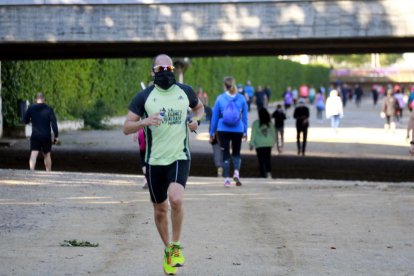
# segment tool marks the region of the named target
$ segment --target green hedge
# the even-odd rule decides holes
[[[190,67],[185,74],[185,82],[193,86],[195,90],[200,86],[208,92],[210,103],[213,104],[216,96],[223,91],[223,79],[226,75],[235,77],[237,83],[245,84],[249,79],[254,87],[260,85],[264,86],[269,83],[272,93],[271,100],[280,100],[287,86],[297,87],[303,84],[314,85],[318,87],[321,85],[328,86],[330,69],[324,66],[304,65],[291,61],[278,59],[277,57],[213,57],[211,58],[192,58]]]
[[[33,101],[34,95],[38,92],[44,92],[47,101],[54,109],[59,119],[68,119],[81,118],[85,111],[94,108],[97,102],[104,102],[117,115],[126,114],[128,104],[135,93],[140,90],[140,82],[148,83],[151,79],[150,70],[153,59],[148,58],[144,59],[94,59],[45,61],[6,61],[1,63],[1,74],[4,122],[5,126],[15,126],[19,124],[17,113],[17,104],[19,99]],[[195,91],[200,85],[208,94],[212,104],[216,96],[223,91],[222,83],[223,77],[230,75],[235,77],[238,83],[245,83],[250,79],[253,86],[270,84],[272,91],[272,100],[279,99],[287,85],[298,86],[304,83],[319,85],[327,85],[329,81],[329,69],[321,66],[306,66],[293,62],[279,59],[275,57],[214,57],[210,58],[193,58],[189,67],[185,74],[185,83],[193,86]]]

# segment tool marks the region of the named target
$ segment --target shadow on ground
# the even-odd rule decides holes
[[[310,156],[305,157],[290,155],[272,156],[272,175],[276,178],[328,179],[341,180],[358,180],[392,182],[414,181],[414,177],[412,172],[414,164],[412,160],[365,158]],[[53,170],[58,171],[87,172],[96,172],[130,174],[140,174],[139,158],[136,152],[129,150],[118,151],[76,150],[54,150],[53,154]],[[0,148],[0,168],[13,169],[28,169],[29,150]],[[215,176],[216,172],[209,153],[192,153],[191,176]],[[243,155],[241,172],[243,177],[259,177],[256,158],[255,154]],[[38,158],[37,169],[43,170],[42,157]]]

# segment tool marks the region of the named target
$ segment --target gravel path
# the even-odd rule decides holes
[[[414,183],[391,184],[355,181],[289,180],[278,179],[268,180],[248,178],[242,187],[223,188],[221,180],[214,178],[190,177],[185,196],[185,207],[186,213],[182,241],[187,259],[186,266],[179,271],[179,275],[356,275],[414,275],[414,241],[412,233],[414,228]],[[143,177],[130,175],[56,172],[49,173],[14,170],[0,170],[0,275],[162,275],[162,244],[155,229],[148,192],[140,188]],[[60,247],[60,243],[70,239],[86,240],[100,245],[95,248]]]

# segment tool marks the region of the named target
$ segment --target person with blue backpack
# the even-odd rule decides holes
[[[246,99],[237,91],[235,80],[233,77],[224,77],[224,87],[225,91],[217,97],[215,104],[214,103],[210,132],[210,142],[213,141],[216,130],[223,155],[223,175],[225,178],[224,186],[227,187],[231,186],[230,173],[230,159],[232,159],[234,168],[233,179],[237,186],[241,186],[240,175],[241,158],[240,153],[242,140],[247,140],[247,136],[248,120],[247,116],[248,110]],[[230,154],[230,144],[232,149]]]

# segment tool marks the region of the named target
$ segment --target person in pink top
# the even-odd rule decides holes
[[[146,173],[146,161],[145,163],[146,146],[145,133],[143,129],[139,129],[136,135],[133,136],[134,143],[138,141],[140,153],[140,162],[142,169],[142,170],[144,177],[144,184],[142,188],[144,189],[148,188]]]

